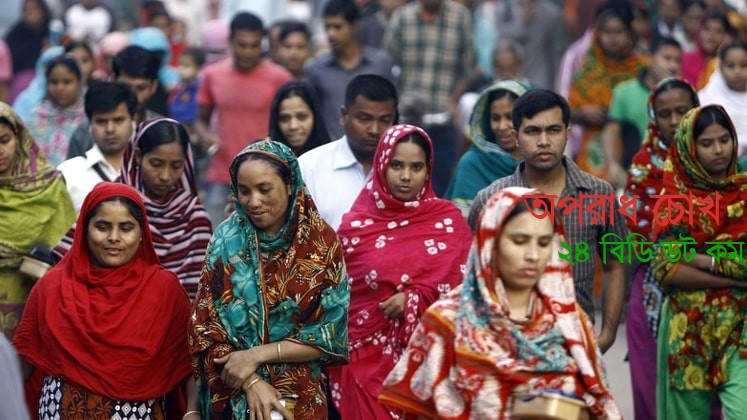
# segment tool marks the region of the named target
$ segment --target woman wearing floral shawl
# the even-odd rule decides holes
[[[570,266],[559,257],[563,226],[556,220],[554,229],[549,219],[537,219],[530,214],[522,197],[540,192],[532,189],[514,187],[501,190],[491,197],[480,216],[478,232],[473,242],[463,283],[427,310],[413,335],[405,353],[386,380],[380,401],[405,411],[408,419],[416,417],[454,419],[509,419],[512,408],[512,394],[551,390],[578,395],[595,418],[620,418],[620,413],[605,383],[601,357],[591,324],[576,302]]]
[[[342,242],[351,285],[350,319],[348,327],[350,343],[350,365],[330,368],[330,386],[334,402],[342,418],[366,418],[384,419],[396,416],[376,400],[384,380],[402,354],[423,312],[440,296],[459,284],[472,238],[471,230],[457,208],[451,202],[436,197],[431,184],[433,166],[433,145],[425,131],[413,125],[395,125],[386,131],[378,145],[373,164],[373,177],[360,194],[349,212],[345,214],[338,232]]]
[[[498,179],[511,174],[515,171],[518,160],[522,159],[517,146],[517,141],[511,117],[514,102],[530,88],[519,81],[508,80],[498,82],[482,91],[472,111],[470,118],[470,137],[473,144],[460,159],[445,197],[453,201],[462,211],[466,219],[474,198],[479,191]]]
[[[0,216],[0,292],[0,330],[11,339],[20,319],[23,307],[34,281],[19,272],[22,258],[36,244],[55,245],[75,221],[76,215],[61,174],[51,166],[37,146],[26,128],[8,104],[0,103]]]
[[[609,1],[598,10],[596,20],[596,29],[594,35],[594,41],[573,81],[568,99],[572,112],[573,122],[583,127],[583,134],[576,162],[582,170],[606,180],[606,168],[600,135],[612,97],[612,90],[618,83],[635,77],[645,64],[645,60],[634,52],[631,27],[632,12],[626,2]],[[620,30],[625,33],[623,40],[615,33]]]
[[[649,118],[648,133],[642,144],[640,151],[634,156],[628,177],[625,194],[630,197],[636,195],[640,198],[636,204],[636,223],[627,218],[629,231],[642,235],[641,239],[651,241],[653,237],[653,210],[657,201],[652,195],[660,194],[664,186],[663,181],[664,168],[674,137],[675,131],[685,113],[690,109],[699,105],[696,90],[682,79],[668,78],[659,82],[649,97],[648,108]],[[656,408],[656,377],[651,373],[656,371],[656,340],[663,297],[663,291],[655,277],[650,264],[642,263],[635,268],[626,317],[626,331],[635,413],[635,418],[655,418]]]
[[[688,205],[684,205],[679,222],[666,226],[654,225],[655,244],[652,265],[657,279],[667,286],[667,299],[662,310],[658,343],[657,414],[659,418],[709,418],[712,400],[717,394],[727,418],[742,418],[747,411],[744,396],[747,390],[747,340],[744,334],[747,269],[743,261],[744,255],[714,257],[705,253],[709,246],[705,242],[747,241],[744,209],[747,198],[747,175],[736,172],[737,138],[731,121],[722,106],[713,105],[690,110],[679,124],[664,172],[664,194],[692,194],[699,198],[720,196],[714,211],[719,216],[717,221],[697,207],[708,205],[694,200],[692,213]],[[662,241],[680,241],[689,236],[698,244],[688,245],[688,251],[681,245],[665,245]],[[673,216],[665,209],[657,215],[661,219]],[[691,261],[672,257],[678,254]]]
[[[279,401],[297,396],[294,413],[296,419],[324,418],[327,414],[327,403],[323,386],[322,366],[346,362],[348,353],[347,320],[349,297],[347,277],[340,244],[335,233],[322,219],[302,180],[296,158],[289,148],[270,139],[252,144],[239,153],[230,167],[232,190],[236,210],[217,228],[209,244],[192,317],[189,339],[198,386],[201,418],[269,418],[270,409],[285,412]]]

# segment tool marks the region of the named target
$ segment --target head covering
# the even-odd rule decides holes
[[[49,61],[58,56],[64,54],[64,47],[55,46],[45,50],[38,59],[36,63],[36,71],[34,77],[26,89],[22,91],[13,103],[13,107],[23,121],[27,121],[31,118],[33,108],[40,104],[45,96],[47,90],[45,69]]]
[[[687,196],[691,193],[699,200],[692,199],[693,212],[681,199],[682,211],[678,212],[679,221],[665,226],[655,224],[652,268],[657,279],[665,285],[669,284],[682,263],[680,258],[670,262],[670,255],[685,255],[696,252],[705,253],[710,246],[706,242],[746,241],[744,208],[747,201],[747,174],[736,172],[737,156],[737,141],[735,129],[724,109],[718,105],[710,105],[690,110],[680,122],[664,173],[664,195],[680,194]],[[658,375],[668,377],[667,389],[684,390],[711,390],[724,384],[729,379],[728,362],[736,357],[747,357],[747,329],[743,329],[746,292],[741,288],[715,288],[687,289],[669,285],[668,300],[662,315],[659,335],[669,338],[661,359]],[[721,113],[729,122],[727,129],[730,133],[733,151],[725,179],[718,179],[711,176],[697,158],[695,128],[703,112],[714,110]],[[747,266],[735,258],[721,255],[713,270],[714,274],[743,281],[747,280]],[[718,214],[718,221],[704,214],[699,203],[706,197],[714,199],[714,213]],[[666,245],[661,242],[678,242],[689,236],[697,243],[686,251],[681,244]],[[715,201],[716,192],[720,195],[719,201]],[[658,217],[666,217],[663,210]]]
[[[646,138],[642,142],[641,149],[637,152],[632,161],[625,190],[625,194],[629,196],[638,195],[640,199],[636,206],[637,223],[633,223],[633,219],[627,218],[628,226],[631,231],[645,236],[651,239],[652,232],[653,210],[656,200],[649,196],[659,194],[663,187],[663,177],[665,162],[669,155],[669,146],[661,137],[660,130],[656,123],[654,104],[659,94],[674,89],[683,89],[688,91],[694,107],[699,106],[698,95],[692,86],[683,79],[675,78],[667,78],[660,81],[648,97],[648,109],[649,121]]]
[[[461,209],[464,215],[468,215],[472,202],[479,191],[498,179],[511,174],[515,171],[518,161],[497,142],[490,126],[490,116],[491,98],[496,92],[503,91],[509,92],[518,97],[527,92],[531,88],[520,81],[508,80],[498,82],[482,91],[479,96],[470,116],[470,137],[473,144],[460,160],[446,195],[450,199]]]
[[[576,302],[570,266],[559,257],[563,226],[556,221],[550,261],[536,286],[537,297],[526,325],[509,320],[509,306],[500,274],[496,269],[493,256],[508,216],[525,195],[540,193],[532,189],[513,187],[501,190],[491,197],[483,211],[467,264],[467,270],[462,285],[437,302],[424,314],[421,324],[413,335],[406,353],[385,381],[381,401],[427,417],[472,418],[502,417],[510,412],[510,395],[517,390],[528,392],[560,388],[580,394],[595,418],[620,418],[620,413],[604,381],[604,372],[592,325]],[[428,378],[423,386],[416,378]],[[544,358],[548,354],[555,354],[552,360]]]
[[[602,49],[598,30],[594,35],[594,40],[573,80],[568,99],[571,109],[576,110],[583,107],[593,105],[609,107],[612,99],[612,90],[621,82],[636,77],[645,66],[645,58],[638,56],[632,48],[627,56],[619,60],[608,57]],[[607,173],[601,141],[601,127],[590,127],[584,126],[581,148],[576,161],[581,169],[597,177],[606,178]],[[626,19],[625,5],[621,10],[619,2],[610,2],[615,3],[608,7],[598,16],[597,20],[614,15],[625,23]]]
[[[247,404],[244,392],[228,388],[220,379],[220,373],[213,360],[231,352],[285,339],[312,346],[324,353],[320,359],[304,363],[262,365],[257,373],[284,394],[299,394],[294,414],[299,418],[325,417],[327,410],[321,379],[321,366],[347,360],[347,313],[349,298],[347,277],[339,241],[334,231],[324,222],[303,182],[297,159],[289,148],[277,142],[264,140],[246,147],[235,158],[230,168],[232,191],[236,209],[216,230],[209,244],[190,328],[190,344],[194,368],[198,378],[202,416],[217,415],[227,410],[239,419],[244,417]],[[236,182],[240,167],[249,154],[271,159],[288,168],[291,173],[289,207],[284,224],[277,234],[271,235],[255,227],[239,202]]]
[[[702,106],[716,104],[723,106],[734,123],[738,140],[739,156],[747,155],[747,92],[742,92],[733,90],[728,87],[719,66],[719,68],[713,74],[707,84],[698,94],[701,100]]]
[[[451,202],[436,197],[431,184],[434,162],[434,150],[430,137],[419,127],[404,124],[390,127],[382,136],[373,159],[373,175],[341,222],[338,233],[343,245],[345,259],[351,282],[350,320],[348,328],[353,364],[330,370],[330,384],[336,390],[335,402],[343,418],[355,417],[359,406],[377,406],[376,397],[381,389],[382,381],[402,354],[423,312],[441,295],[449,291],[460,282],[472,235],[460,211]],[[427,180],[415,201],[405,202],[393,197],[385,177],[399,143],[412,135],[420,136],[427,144]],[[378,305],[399,292],[404,292],[405,310],[402,319],[388,319]],[[370,403],[356,402],[360,399],[368,399]],[[387,416],[383,412],[375,417]]]
[[[17,325],[27,296],[32,284],[28,279],[18,271],[23,255],[27,254],[35,244],[54,246],[75,220],[75,211],[61,174],[50,165],[35,143],[23,123],[8,105],[0,102],[0,117],[8,121],[17,140],[17,149],[12,176],[0,176],[0,252],[0,294],[7,296],[0,314],[6,318],[0,330],[11,336]]]
[[[290,147],[290,145],[283,135],[279,127],[279,119],[280,107],[283,101],[291,97],[298,97],[302,99],[310,109],[314,123],[306,143],[296,152],[297,156],[328,142],[329,138],[324,120],[320,112],[320,108],[318,102],[318,96],[313,86],[308,81],[290,81],[281,86],[276,93],[271,106],[270,115],[269,132],[270,138],[274,139]]]
[[[218,19],[207,21],[204,25],[201,33],[202,49],[206,54],[206,63],[209,64],[219,60],[225,56],[216,55],[216,51],[224,51],[227,55],[229,45],[230,27],[228,22]]]
[[[130,38],[125,32],[115,31],[107,34],[99,41],[98,46],[99,52],[100,54],[112,57],[131,44]]]
[[[41,0],[25,0],[21,2],[24,7],[27,2],[33,1],[42,9],[43,15],[42,22],[38,28],[31,27],[24,21],[23,12],[19,15],[19,19],[11,28],[5,37],[5,40],[11,52],[13,69],[13,73],[15,74],[25,70],[33,69],[44,47],[44,43],[48,40],[50,33],[49,27],[50,25],[51,13],[45,1]]]
[[[200,201],[194,169],[194,159],[192,149],[188,142],[185,152],[184,171],[174,188],[162,202],[152,200],[144,194],[141,166],[135,161],[135,153],[144,134],[156,124],[180,124],[176,121],[165,117],[141,123],[133,140],[127,147],[124,153],[120,182],[132,186],[140,192],[146,208],[156,251],[162,264],[168,269],[175,273],[191,297],[195,296],[206,249],[212,232],[209,216]]]
[[[156,52],[161,54],[161,66],[159,72],[159,82],[168,90],[177,85],[179,81],[179,73],[168,65],[171,59],[171,47],[167,37],[160,29],[153,27],[136,28],[129,32],[131,45],[139,46],[152,52]]]
[[[87,229],[76,230],[73,247],[63,260],[36,284],[28,300],[25,314],[14,340],[17,351],[39,370],[115,400],[143,401],[164,396],[184,380],[190,373],[189,356],[186,350],[186,328],[189,316],[189,302],[175,275],[159,265],[144,215],[141,244],[133,259],[120,267],[96,267],[87,243]],[[97,184],[84,201],[77,223],[82,226],[102,202],[115,197],[122,197],[132,202],[145,214],[145,208],[138,192],[122,184],[104,182]]]

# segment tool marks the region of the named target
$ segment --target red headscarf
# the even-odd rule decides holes
[[[35,285],[28,300],[23,318],[14,339],[14,344],[20,354],[39,370],[114,400],[141,401],[165,396],[191,373],[187,339],[190,306],[185,292],[175,275],[161,266],[155,253],[149,229],[143,227],[140,248],[131,261],[119,267],[105,268],[93,266],[85,235],[88,229],[77,229],[71,250],[59,264]],[[99,183],[86,198],[78,219],[78,226],[84,226],[86,218],[101,202],[113,197],[124,197],[136,204],[144,216],[141,227],[149,225],[140,193],[128,186],[115,183]]]

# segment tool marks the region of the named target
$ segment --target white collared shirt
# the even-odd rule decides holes
[[[358,162],[348,144],[347,137],[343,136],[342,138],[307,152],[298,159],[303,178],[322,217],[333,229],[337,230],[341,222],[342,216],[349,211],[352,205],[370,177],[370,173],[366,175],[362,164]]]
[[[79,212],[86,195],[99,183],[104,181],[94,168],[96,164],[110,181],[114,181],[120,175],[119,171],[106,161],[97,145],[95,145],[87,151],[85,157],[80,156],[69,159],[59,164],[57,168],[62,174],[65,180],[68,191],[77,212]]]

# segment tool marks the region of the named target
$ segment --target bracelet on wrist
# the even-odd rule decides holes
[[[192,410],[188,411],[183,415],[182,420],[184,420],[188,417],[192,415],[200,415],[200,412],[197,410]]]

